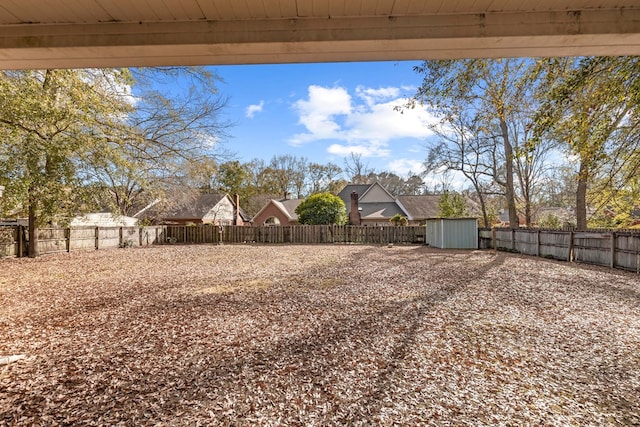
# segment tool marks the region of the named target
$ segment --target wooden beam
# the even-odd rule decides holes
[[[583,55],[640,55],[640,9],[623,8],[554,12],[524,12],[407,16],[312,18],[217,21],[173,21],[133,23],[111,22],[96,24],[25,24],[0,26],[0,69],[11,69],[53,67],[60,68],[217,64],[279,63],[419,59],[449,59],[469,57],[550,56]]]

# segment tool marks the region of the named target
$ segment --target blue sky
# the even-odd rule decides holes
[[[225,82],[220,85],[221,92],[230,98],[225,114],[227,119],[234,123],[225,147],[237,154],[239,160],[248,161],[254,158],[269,160],[275,155],[290,154],[319,163],[332,162],[342,167],[350,152],[361,154],[364,162],[377,171],[389,171],[402,175],[412,172],[419,172],[425,155],[425,141],[431,134],[426,124],[434,119],[423,107],[401,113],[392,108],[413,95],[422,78],[411,69],[418,62],[371,62],[364,63],[285,64],[271,65],[219,66],[213,67]]]

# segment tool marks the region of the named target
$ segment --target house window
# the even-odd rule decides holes
[[[264,223],[266,225],[280,225],[280,222],[278,218],[274,217],[270,217],[266,219]]]

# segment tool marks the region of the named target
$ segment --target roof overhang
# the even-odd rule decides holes
[[[599,55],[640,55],[640,4],[635,0],[570,0],[563,2],[552,0],[513,0],[506,2],[491,0],[429,1],[387,0],[375,2],[368,0],[348,0],[341,2],[326,0],[244,0],[217,2],[198,0],[164,0],[160,2],[145,2],[144,8],[135,0],[89,0],[70,2],[62,0],[25,0],[0,4],[0,68],[7,69],[275,63],[431,59],[484,57]]]

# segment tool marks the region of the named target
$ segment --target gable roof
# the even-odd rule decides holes
[[[385,202],[395,201],[395,197],[383,186],[377,181],[372,184],[366,190],[359,198],[361,203],[380,202],[387,201]],[[382,197],[379,197],[381,193]],[[366,199],[373,199],[369,200]]]
[[[253,217],[255,218],[259,217],[263,211],[267,209],[269,205],[273,205],[278,209],[291,221],[298,221],[298,216],[295,212],[295,210],[298,206],[305,199],[284,199],[278,200],[272,199]]]
[[[358,195],[358,199],[368,190],[371,184],[348,184],[337,194],[343,201],[349,211],[351,193],[355,191]]]
[[[298,206],[305,199],[286,199],[284,200],[273,200],[274,204],[281,210],[285,213],[290,220],[295,221],[298,219],[298,215],[295,212],[295,210]]]
[[[348,184],[337,194],[343,201],[348,210],[349,210],[351,199],[351,193],[355,191],[358,195],[359,204],[365,203],[369,203],[392,202],[395,198],[388,190],[377,181],[370,184]],[[375,194],[376,191],[380,191],[384,197],[378,198]],[[368,198],[373,200],[365,200]]]
[[[239,208],[238,212],[243,222],[247,223],[251,222],[252,218],[241,208]]]
[[[429,218],[437,217],[439,213],[439,206],[438,206],[441,195],[401,195],[397,197],[397,202],[401,208],[405,211],[409,220],[423,220]]]
[[[378,203],[363,203],[358,206],[362,208],[360,212],[361,220],[387,220],[397,214],[404,216],[405,214],[403,210],[394,202],[382,202]]]
[[[361,221],[383,220],[387,220],[398,214],[405,216],[406,214],[401,206],[397,205],[395,197],[377,181],[371,184],[347,184],[338,195],[344,202],[348,212],[351,208],[351,193],[355,191],[358,195],[358,204]]]
[[[168,211],[164,216],[170,218],[202,218],[215,206],[224,198],[228,198],[233,203],[229,197],[225,194],[199,194],[193,201],[193,202]]]

